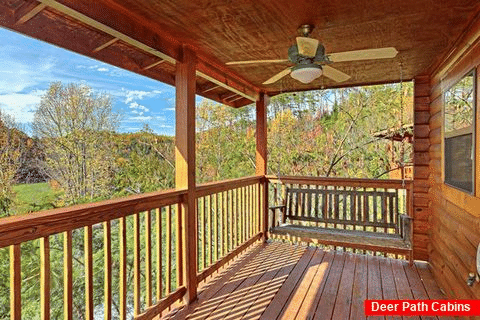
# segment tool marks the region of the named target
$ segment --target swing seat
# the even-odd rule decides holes
[[[271,226],[269,230],[272,235],[288,237],[292,240],[312,242],[328,245],[357,249],[405,255],[411,262],[412,258],[411,233],[412,218],[407,215],[398,213],[398,193],[386,191],[361,191],[317,189],[286,188],[286,200],[284,205],[270,207],[270,216]]]

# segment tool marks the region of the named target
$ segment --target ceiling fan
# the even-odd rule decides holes
[[[227,65],[237,65],[267,63],[278,63],[291,62],[296,65],[287,68],[278,73],[267,80],[262,84],[267,85],[274,83],[289,74],[295,79],[306,84],[311,82],[323,75],[337,82],[343,82],[349,79],[350,76],[330,66],[330,64],[338,62],[364,60],[383,59],[393,58],[397,55],[398,51],[393,47],[378,48],[326,54],[324,46],[317,39],[309,38],[314,26],[306,24],[301,26],[298,30],[303,36],[296,37],[296,43],[289,48],[288,53],[288,59],[266,60],[257,60],[243,61],[227,62]]]

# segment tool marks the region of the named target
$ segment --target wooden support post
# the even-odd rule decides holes
[[[413,145],[414,153],[413,157],[414,167],[413,185],[407,191],[407,213],[413,218],[412,225],[413,229],[412,238],[413,258],[428,261],[429,259],[429,243],[432,238],[427,238],[426,241],[415,241],[418,239],[425,238],[425,234],[428,234],[430,227],[429,216],[431,211],[430,204],[430,195],[428,189],[424,186],[429,186],[430,176],[430,129],[429,125],[430,115],[430,93],[431,89],[429,76],[417,76],[414,80],[414,138]],[[422,230],[422,226],[427,226],[427,228]]]
[[[261,94],[256,102],[256,175],[265,177],[267,173],[267,110],[268,96]],[[261,183],[261,187],[259,189],[259,211],[262,217],[261,221],[262,224],[261,229],[263,233],[263,237],[265,241],[267,240],[268,222],[268,181],[264,178]]]
[[[197,242],[196,219],[195,174],[195,104],[196,82],[196,57],[195,52],[184,45],[183,50],[183,57],[182,61],[176,64],[176,148],[175,152],[176,160],[176,189],[187,189],[186,197],[178,209],[182,213],[183,225],[182,235],[183,241],[182,251],[183,259],[184,281],[182,283],[186,285],[187,291],[185,298],[187,304],[192,303],[197,298],[197,277],[196,273],[197,269]]]

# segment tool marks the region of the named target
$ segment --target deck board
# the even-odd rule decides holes
[[[200,289],[198,301],[187,307],[173,311],[162,319],[269,319],[364,319],[363,302],[366,298],[379,299],[408,299],[417,298],[446,299],[437,285],[426,263],[416,262],[413,267],[404,261],[381,257],[368,256],[324,249],[275,242],[268,244],[260,244],[253,247],[245,254],[206,281]],[[419,317],[410,317],[407,319],[419,319]]]

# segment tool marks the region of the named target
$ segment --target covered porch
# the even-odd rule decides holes
[[[407,299],[442,299],[446,298],[437,285],[427,263],[418,261],[412,266],[403,260],[331,250],[326,250],[316,247],[276,242],[255,244],[228,266],[219,271],[212,279],[201,284],[199,290],[198,300],[189,306],[165,312],[163,319],[300,319],[366,319],[363,307],[365,299]]]
[[[95,2],[66,0],[0,1],[0,24],[5,27],[175,86],[176,90],[176,189],[6,218],[0,221],[0,248],[10,248],[10,319],[22,319],[22,245],[34,241],[39,247],[39,294],[41,319],[51,319],[51,283],[56,274],[50,268],[51,239],[60,235],[63,248],[63,314],[65,319],[74,319],[74,301],[83,305],[86,320],[99,312],[106,319],[144,319],[167,318],[264,319],[363,318],[363,299],[405,299],[480,298],[480,287],[466,285],[467,274],[475,269],[475,248],[480,240],[478,233],[480,188],[468,195],[444,185],[442,171],[443,161],[442,98],[444,90],[467,71],[479,65],[480,5],[474,0],[432,2],[428,1],[331,1],[319,8],[317,1],[259,1],[236,2],[212,1],[162,1],[99,0]],[[413,182],[312,177],[271,177],[268,170],[267,121],[269,97],[286,92],[390,83],[401,81],[414,81],[414,173]],[[236,108],[256,103],[256,176],[197,185],[195,147],[195,95],[199,95]],[[326,242],[340,251],[302,245],[315,239],[305,237],[273,239],[272,230],[277,224],[268,207],[279,205],[274,180],[297,185],[298,189],[329,190],[353,196],[335,208],[333,216],[312,222],[347,231],[353,226],[369,232],[386,233],[389,227],[400,233],[398,210],[414,221],[407,231],[409,247],[402,251],[388,251],[380,245],[358,247],[346,242]],[[347,52],[378,48],[396,48],[398,55],[382,60],[335,61],[335,68],[350,77],[339,82],[328,76],[307,84],[292,80],[264,83],[290,65],[285,59],[298,27],[307,23],[316,25],[314,36],[321,39],[329,53]],[[376,198],[393,190],[402,190],[404,206],[396,206],[395,216],[381,216],[391,202],[374,202],[374,214],[364,208],[344,213],[362,194]],[[74,296],[73,234],[82,236],[84,297]],[[103,251],[104,268],[101,273],[105,280],[103,302],[95,305],[93,255]],[[238,65],[232,61],[280,59],[279,65]],[[91,241],[95,234],[103,236],[102,248],[94,248]],[[394,255],[410,255],[416,262],[411,265]],[[278,240],[293,241],[289,245]]]

